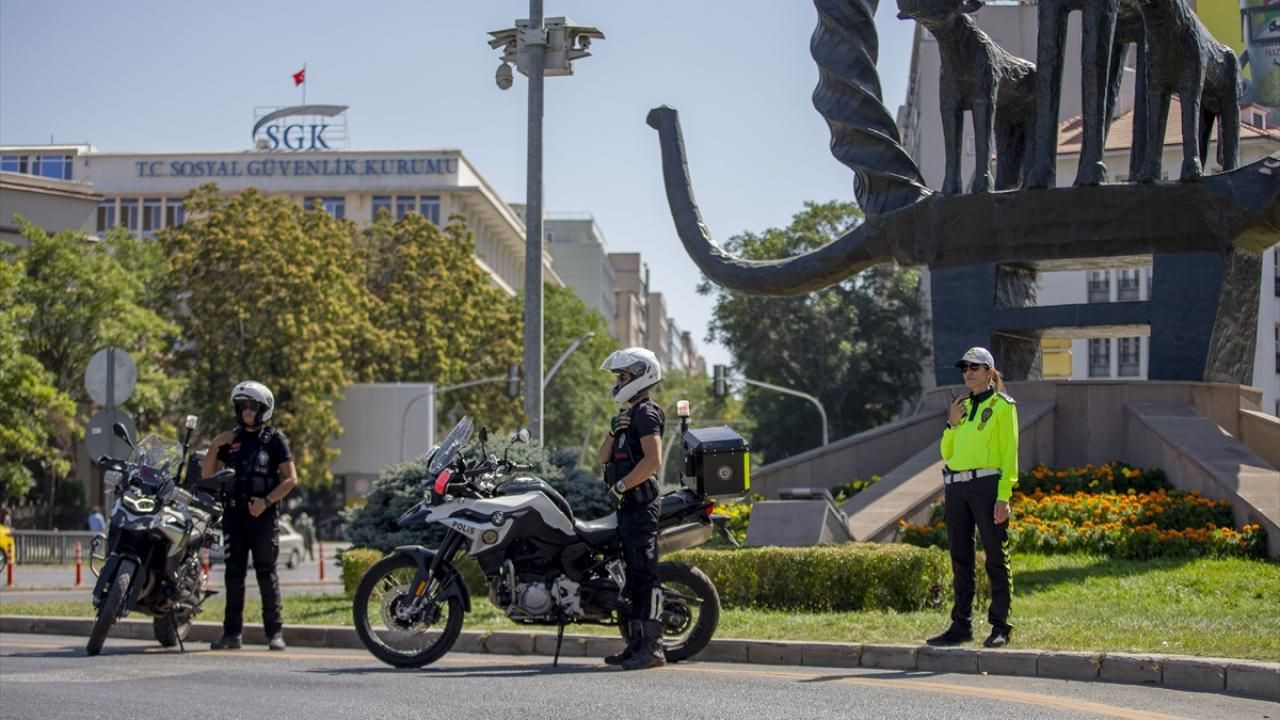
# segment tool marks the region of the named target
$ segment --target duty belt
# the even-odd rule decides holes
[[[982,468],[969,470],[953,471],[943,468],[943,479],[945,485],[960,483],[1000,476],[1002,471],[997,468]]]

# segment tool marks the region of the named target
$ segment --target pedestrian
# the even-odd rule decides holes
[[[309,514],[304,511],[299,515],[297,523],[295,525],[295,529],[301,534],[304,548],[303,553],[305,558],[309,561],[314,560],[313,548],[315,539],[315,530],[314,523]]]
[[[279,528],[278,524],[279,504],[297,484],[296,472],[286,437],[280,430],[266,424],[273,414],[274,396],[262,383],[247,381],[236,385],[231,394],[238,427],[216,436],[203,462],[202,473],[206,478],[225,466],[235,469],[234,489],[224,496],[225,579],[226,603],[222,637],[210,645],[213,650],[241,648],[246,573],[249,555],[253,555],[253,564],[262,598],[264,628],[270,649],[284,651],[286,647],[283,637],[282,603],[276,567],[278,556]]]
[[[666,663],[661,640],[664,628],[661,620],[662,594],[659,582],[657,541],[660,500],[657,474],[660,468],[665,420],[662,409],[650,399],[650,390],[661,381],[661,367],[655,355],[647,349],[635,347],[613,352],[600,367],[613,372],[616,378],[610,394],[620,407],[620,412],[612,418],[610,431],[599,448],[598,459],[605,467],[605,483],[618,498],[617,525],[625,566],[625,590],[630,610],[619,619],[627,624],[630,642],[622,652],[605,658],[605,662],[628,670],[658,667]]]
[[[969,393],[952,402],[941,442],[941,453],[946,463],[944,468],[945,520],[953,573],[954,602],[949,629],[927,641],[931,645],[952,645],[972,640],[971,616],[975,590],[975,527],[986,555],[985,567],[990,583],[992,597],[987,616],[992,628],[983,645],[995,649],[1009,644],[1013,628],[1008,622],[1011,600],[1012,578],[1007,545],[1010,494],[1017,481],[1019,428],[1015,401],[1004,391],[1003,379],[989,350],[974,346],[957,362]]]
[[[87,519],[88,530],[92,532],[99,533],[105,530],[106,526],[105,519],[99,507],[92,507]]]

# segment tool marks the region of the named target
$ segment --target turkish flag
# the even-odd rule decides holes
[[[295,87],[301,85],[305,82],[305,68],[297,72],[292,75],[293,80],[295,84]]]

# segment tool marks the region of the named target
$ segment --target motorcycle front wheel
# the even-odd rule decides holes
[[[107,596],[100,607],[91,632],[90,638],[86,646],[86,651],[89,656],[95,656],[100,653],[108,633],[120,615],[125,596],[127,594],[134,568],[133,562],[129,560],[121,560]]]
[[[435,582],[437,594],[410,615],[404,612],[415,599],[413,583],[417,569],[415,559],[404,555],[393,555],[374,564],[361,579],[353,600],[353,612],[356,631],[367,650],[384,663],[400,668],[419,668],[436,661],[452,647],[460,634],[465,610],[460,598],[455,594],[439,597],[440,584]]]
[[[658,574],[663,593],[662,621],[664,628],[662,641],[666,660],[673,663],[691,658],[706,647],[718,627],[720,604],[717,589],[703,571],[689,564],[680,562],[661,562],[658,567]],[[624,640],[629,644],[632,640],[629,623],[620,623],[620,629]]]

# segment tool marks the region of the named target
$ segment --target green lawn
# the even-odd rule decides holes
[[[1144,652],[1280,660],[1280,563],[1237,559],[1125,561],[1078,555],[1018,555],[1014,556],[1013,645],[1020,648]],[[857,642],[916,643],[946,627],[949,609],[907,613],[876,612],[809,614],[751,609],[725,609],[718,637]],[[286,624],[351,624],[349,601],[341,596],[288,596],[285,603]],[[73,616],[92,615],[89,602],[27,603],[15,600],[21,596],[10,592],[0,604],[0,613]],[[514,629],[484,598],[473,598],[474,612],[466,619],[466,629]],[[221,620],[223,602],[215,595],[200,620]],[[246,607],[247,622],[259,622],[261,608],[251,598]],[[613,634],[614,628],[570,627],[572,632]],[[985,611],[975,613],[975,632],[985,636]]]

